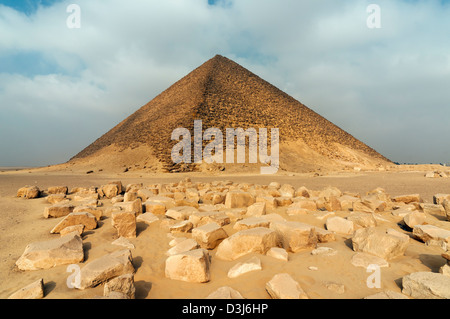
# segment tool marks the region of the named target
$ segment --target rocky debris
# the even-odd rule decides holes
[[[256,202],[253,204],[247,207],[246,215],[255,217],[265,215],[266,213],[266,207],[267,205],[265,201],[261,202]]]
[[[225,200],[225,204],[226,208],[235,208],[248,207],[255,203],[255,199],[254,196],[249,193],[241,191],[229,191],[226,196]]]
[[[270,226],[270,222],[266,219],[259,217],[249,217],[236,222],[233,227],[236,230],[242,230],[247,229],[260,227],[264,227],[268,228]]]
[[[47,269],[66,264],[75,264],[83,261],[84,259],[82,240],[79,234],[75,232],[70,233],[70,234],[54,239],[46,241],[31,243],[26,247],[24,252],[16,262],[17,267],[21,270],[30,270]]]
[[[226,231],[220,226],[216,223],[213,222],[208,224],[197,227],[192,230],[192,238],[196,240],[199,244],[201,248],[208,249],[213,249],[219,245],[221,241],[228,237]]]
[[[240,276],[246,273],[259,270],[262,270],[261,261],[258,257],[253,257],[244,262],[240,262],[234,265],[228,272],[228,277],[231,278],[235,278]]]
[[[420,194],[411,194],[409,195],[402,195],[393,197],[392,200],[394,202],[401,202],[407,204],[415,202],[418,203],[422,202],[422,200],[420,196]]]
[[[132,264],[132,257],[131,252],[128,248],[124,250],[119,250],[103,256],[88,263],[83,267],[81,269],[79,275],[79,282],[74,278],[73,286],[78,289],[85,289],[93,287],[106,282],[113,278],[126,274],[134,273],[135,270]]]
[[[55,217],[53,218],[63,217],[71,213],[72,213],[75,208],[75,205],[68,203],[64,203],[60,204],[56,204],[49,207],[45,207],[44,212],[43,214],[44,218],[50,218]]]
[[[183,239],[175,244],[172,248],[167,251],[166,255],[170,256],[175,255],[189,251],[194,250],[199,248],[199,245],[196,240],[183,238]]]
[[[444,200],[443,205],[444,208],[446,213],[447,219],[449,222],[450,220],[450,200],[446,200],[448,199]]]
[[[193,223],[194,227],[197,227],[211,223],[215,223],[222,227],[223,226],[228,225],[231,221],[230,217],[225,213],[224,212],[216,211],[204,211],[206,212],[201,212],[193,213],[193,214],[189,216],[189,221]]]
[[[184,220],[182,221],[180,221],[174,224],[169,227],[169,231],[172,233],[187,233],[191,231],[193,227],[193,225],[190,221]]]
[[[105,185],[101,186],[98,190],[98,195],[99,193],[100,197],[105,197],[109,199],[113,199],[112,198],[117,196],[122,193],[121,186],[116,183],[112,183]]]
[[[173,219],[182,221],[188,219],[190,215],[194,214],[199,212],[197,208],[189,206],[179,206],[167,210],[165,214],[165,216]]]
[[[423,213],[436,215],[441,216],[445,216],[445,209],[443,205],[441,204],[419,203],[421,204],[419,205],[423,212]]]
[[[17,191],[17,197],[28,199],[34,199],[39,197],[41,192],[39,188],[36,186],[24,186]]]
[[[223,260],[233,260],[250,253],[258,253],[265,254],[269,249],[280,245],[277,233],[273,230],[260,227],[240,231],[225,239],[217,246],[216,257]]]
[[[402,280],[402,293],[413,298],[420,299],[450,299],[450,277],[438,273],[428,272],[415,272],[403,277]]]
[[[318,242],[320,243],[324,243],[331,242],[336,240],[335,235],[333,232],[320,228],[316,227],[315,230]]]
[[[97,207],[95,207],[87,205],[80,205],[82,206],[77,206],[73,209],[73,213],[85,212],[89,213],[93,215],[97,221],[100,221],[103,215],[103,210]]]
[[[378,223],[377,222],[374,216],[374,213],[356,212],[352,212],[346,219],[349,221],[353,222],[354,229],[372,227],[376,227]]]
[[[351,264],[356,267],[362,267],[367,269],[370,265],[378,265],[380,268],[385,267],[389,267],[389,263],[384,259],[374,255],[366,253],[359,253],[361,252],[354,254],[351,260]]]
[[[288,221],[279,221],[277,222],[272,222],[270,225],[270,229],[272,229],[276,232],[283,247],[288,251],[296,253],[302,250],[311,248],[315,248],[318,240],[316,234],[315,227],[304,223]]]
[[[307,295],[302,288],[299,283],[292,278],[289,274],[285,273],[281,273],[274,276],[270,281],[266,283],[266,290],[270,296],[274,299],[309,299]]]
[[[416,225],[413,229],[413,236],[418,239],[419,239],[429,245],[437,245],[441,247],[446,250],[450,243],[450,231],[438,227],[433,225]]]
[[[123,202],[118,202],[113,205],[113,207],[118,207],[122,210],[126,212],[132,212],[137,216],[143,213],[143,207],[141,199],[137,199],[133,201]]]
[[[440,194],[435,194],[433,197],[433,204],[440,205],[442,205],[446,199],[450,201],[450,194],[446,194],[438,193]]]
[[[207,296],[206,299],[245,299],[238,291],[230,287],[226,286],[218,288],[218,289]]]
[[[151,201],[147,200],[147,201],[143,203],[143,204],[145,208],[145,212],[151,213],[155,215],[165,215],[166,211],[166,205],[162,202],[155,201]]]
[[[60,235],[63,236],[64,236],[72,232],[76,232],[77,233],[81,236],[82,235],[85,228],[85,226],[81,224],[78,225],[68,226],[59,231]]]
[[[414,211],[405,215],[403,219],[404,223],[410,228],[412,229],[415,227],[413,226],[425,224],[427,219],[427,215],[424,213],[416,211]]]
[[[390,260],[403,255],[409,243],[409,236],[406,235],[394,230],[384,231],[374,227],[369,228],[363,228],[356,230],[352,238],[353,251],[362,252],[377,256],[386,260]]]
[[[333,232],[344,235],[352,235],[355,229],[353,221],[345,219],[341,217],[337,216],[333,217],[331,217],[326,220],[326,229]]]
[[[44,296],[44,282],[42,278],[22,288],[9,296],[8,299],[42,299]]]
[[[132,238],[136,238],[136,218],[134,212],[120,211],[114,211],[111,215],[112,226],[116,229],[119,237]]]
[[[206,249],[197,249],[170,256],[166,259],[165,266],[165,273],[166,277],[174,280],[178,280],[195,283],[202,283],[210,281],[210,257]]]
[[[75,213],[71,213],[64,217],[49,233],[59,233],[67,227],[72,226],[79,225],[83,225],[85,230],[91,230],[97,228],[97,221],[95,218],[95,216],[87,212],[79,212]]]
[[[135,292],[136,290],[134,284],[134,273],[129,273],[127,274],[121,275],[110,280],[105,283],[104,288],[104,296],[106,297],[110,296],[112,292],[117,292],[121,293],[125,295],[127,299],[135,299]]]
[[[266,255],[283,261],[288,261],[289,257],[287,252],[285,249],[278,247],[272,247],[267,251]]]
[[[47,193],[50,194],[64,194],[64,195],[68,194],[68,187],[66,186],[52,186],[47,189]]]
[[[346,285],[335,282],[325,282],[324,285],[327,289],[334,292],[338,294],[342,294],[345,293],[345,286]]]

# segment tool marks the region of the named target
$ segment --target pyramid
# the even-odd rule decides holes
[[[82,164],[100,166],[114,163],[117,168],[144,169],[151,168],[171,172],[201,170],[208,166],[196,164],[174,164],[171,158],[171,149],[178,142],[171,139],[172,131],[177,128],[186,128],[193,132],[194,120],[202,120],[203,129],[216,127],[224,132],[228,128],[258,128],[279,128],[280,152],[280,168],[287,170],[302,171],[310,171],[322,167],[377,167],[391,163],[388,159],[279,89],[228,58],[216,55],[168,88],[72,158],[68,163],[75,165]],[[251,165],[242,165],[234,164],[234,169],[249,169]]]

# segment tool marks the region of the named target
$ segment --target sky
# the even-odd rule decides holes
[[[290,95],[393,161],[401,163],[450,163],[450,1],[434,0],[320,0],[135,0],[131,1],[53,0],[0,0],[0,166],[44,166],[65,162],[182,77],[218,53],[230,58]],[[379,16],[367,8],[372,4],[377,4]],[[368,21],[378,23],[375,28],[368,28]],[[76,4],[79,11],[71,9],[70,4]]]

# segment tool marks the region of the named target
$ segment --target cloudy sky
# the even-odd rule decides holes
[[[176,81],[216,54],[221,54],[244,66],[394,161],[409,163],[450,163],[450,1],[434,0],[379,0],[362,1],[356,0],[136,0],[130,1],[62,0],[0,0],[0,166],[40,166],[65,162]],[[380,9],[380,20],[372,20],[374,12],[366,10],[370,4],[377,4]],[[79,5],[79,21],[75,15],[77,11],[67,10],[70,4]],[[380,23],[381,28],[368,28],[367,19]],[[69,28],[77,21],[80,28]]]

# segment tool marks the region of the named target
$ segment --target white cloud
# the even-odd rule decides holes
[[[44,137],[58,129],[58,121],[66,123],[65,133],[53,139],[65,145],[63,139],[71,138],[72,146],[47,148],[44,153],[36,147],[25,161],[9,152],[0,156],[0,165],[29,165],[37,162],[42,165],[66,160],[184,75],[217,53],[228,56],[278,87],[393,160],[400,161],[429,162],[450,161],[450,150],[437,137],[450,135],[448,121],[450,117],[448,79],[450,74],[449,5],[444,6],[438,1],[377,1],[381,8],[382,29],[368,29],[366,24],[368,1],[304,1],[288,0],[278,1],[260,0],[234,1],[224,6],[208,6],[207,0],[123,1],[100,1],[78,0],[81,10],[81,29],[67,29],[66,24],[68,1],[59,2],[49,7],[41,8],[33,15],[27,16],[0,5],[0,59],[19,53],[34,52],[51,62],[58,67],[49,74],[27,74],[17,64],[17,74],[0,72],[0,144],[2,149],[13,146],[18,154],[30,148],[25,137],[15,144],[14,139],[40,129]],[[70,118],[83,122],[70,125]],[[29,125],[20,125],[24,117]]]

